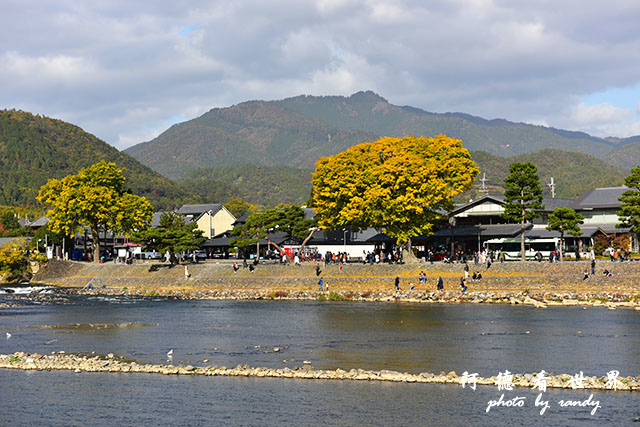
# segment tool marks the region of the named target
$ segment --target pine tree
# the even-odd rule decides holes
[[[631,173],[625,180],[625,184],[630,190],[625,191],[619,199],[622,203],[621,208],[617,213],[619,220],[617,227],[632,227],[632,231],[637,234],[640,233],[640,166],[635,167],[637,168],[632,169]]]
[[[544,209],[542,202],[542,190],[539,183],[539,178],[537,174],[537,168],[531,162],[521,163],[516,162],[510,165],[510,175],[506,178],[504,182],[506,189],[504,195],[505,205],[502,217],[514,221],[520,222],[521,226],[521,257],[522,261],[526,261],[525,246],[525,223],[541,215],[540,210]]]

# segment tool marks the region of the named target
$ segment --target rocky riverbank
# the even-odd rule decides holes
[[[185,366],[141,364],[119,358],[110,353],[105,356],[91,356],[67,354],[63,352],[47,355],[17,352],[13,354],[0,355],[0,368],[30,370],[69,370],[77,372],[148,373],[152,374],[179,375],[260,377],[329,380],[373,381],[450,384],[459,385],[469,381],[470,377],[461,376],[454,372],[436,374],[432,373],[411,374],[385,370],[377,371],[354,369],[347,371],[341,369],[331,370],[317,370],[312,368],[310,361],[304,361],[302,366],[294,368],[284,368],[280,369],[242,365],[232,368],[221,366]],[[580,380],[581,388],[588,389],[607,390],[612,389],[612,382],[606,377],[591,377],[587,376]],[[572,375],[566,374],[554,375],[546,373],[546,387],[551,388],[572,388]],[[616,391],[640,391],[640,377],[616,377]],[[519,387],[534,387],[538,373],[532,374],[515,374],[511,379],[511,385]],[[479,385],[500,385],[501,378],[494,376],[489,378],[475,377],[475,383]]]
[[[172,299],[251,300],[304,300],[382,302],[439,303],[457,304],[461,303],[480,304],[505,304],[531,306],[537,308],[546,308],[550,306],[582,306],[605,307],[612,310],[624,308],[640,311],[640,297],[639,293],[583,292],[558,293],[554,292],[488,292],[430,291],[426,292],[414,291],[366,291],[362,292],[342,291],[337,292],[269,290],[215,290],[173,289],[149,289],[139,287],[131,289],[90,289],[67,288],[58,291],[70,294],[99,295],[121,295],[143,297],[158,297]]]

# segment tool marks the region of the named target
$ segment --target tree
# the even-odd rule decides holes
[[[632,170],[630,175],[625,178],[625,184],[630,190],[625,191],[619,199],[622,202],[621,207],[617,214],[619,218],[619,222],[616,226],[619,228],[624,227],[631,227],[634,233],[639,234],[640,232],[640,165],[632,169]]]
[[[114,164],[102,161],[82,170],[75,175],[70,175],[60,180],[51,178],[40,190],[37,200],[52,207],[48,214],[50,218],[49,229],[55,233],[61,233],[66,236],[73,236],[81,226],[89,227],[93,238],[93,262],[99,262],[100,256],[99,231],[104,230],[120,231],[126,234],[145,227],[150,220],[153,212],[152,206],[145,198],[129,194],[124,188],[125,180],[121,170]]]
[[[263,238],[267,238],[268,244],[273,245],[282,254],[283,250],[276,244],[269,239],[269,233],[277,231],[285,233],[287,238],[295,237],[301,239],[307,236],[311,228],[315,227],[315,221],[311,219],[305,219],[304,210],[298,206],[292,205],[283,205],[278,207],[260,212],[254,213],[248,217],[246,223],[237,227],[232,231],[232,235],[238,236],[231,240],[229,244],[245,249],[254,244],[258,243],[257,253],[259,257],[259,240]]]
[[[537,173],[537,168],[531,162],[521,163],[516,162],[510,165],[510,174],[504,181],[506,189],[504,195],[505,206],[502,216],[507,219],[520,222],[521,226],[521,257],[522,261],[526,261],[525,246],[525,222],[541,215],[539,211],[545,208],[542,202],[542,190],[539,184],[539,179]]]
[[[146,249],[155,250],[163,254],[169,252],[171,263],[179,262],[175,254],[199,249],[202,244],[206,239],[202,235],[204,231],[197,229],[197,222],[186,223],[183,216],[171,213],[164,213],[160,219],[160,226],[157,228],[148,228],[140,231],[133,234],[132,240],[144,244]]]
[[[10,282],[20,280],[28,276],[30,266],[26,246],[20,243],[13,242],[0,246],[0,281],[6,281]]]
[[[3,229],[7,231],[11,231],[20,229],[20,225],[14,213],[10,212],[4,212],[0,217],[0,225]]]
[[[255,212],[258,210],[258,206],[252,204],[245,201],[241,198],[234,198],[223,204],[236,218],[238,218],[246,214],[250,214]]]
[[[432,138],[408,136],[400,138],[384,137],[376,141],[360,144],[333,156],[321,158],[316,164],[316,169],[312,177],[312,200],[320,228],[332,230],[348,229],[355,231],[371,227],[384,230],[387,235],[396,239],[398,244],[406,244],[410,248],[410,237],[430,233],[435,222],[440,216],[439,211],[453,209],[452,197],[470,188],[479,170],[460,141],[441,135]]]
[[[584,224],[584,216],[572,209],[567,207],[562,207],[560,208],[556,208],[548,217],[549,226],[545,227],[549,230],[554,230],[560,232],[561,237],[560,252],[560,261],[564,260],[563,259],[564,235],[565,232],[574,236],[579,236],[583,234],[580,230],[579,224]]]

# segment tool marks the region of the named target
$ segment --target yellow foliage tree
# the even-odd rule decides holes
[[[5,280],[9,281],[18,280],[23,277],[24,274],[28,272],[29,267],[27,253],[25,246],[14,242],[0,246],[0,280]]]
[[[321,158],[317,163],[312,179],[312,199],[319,226],[324,229],[345,229],[359,230],[371,227],[382,229],[388,235],[396,239],[398,244],[409,243],[411,237],[430,233],[439,211],[452,209],[454,196],[471,188],[473,181],[479,170],[460,140],[441,135],[432,138],[407,136],[401,138],[384,137],[374,142],[365,142],[333,156]]]
[[[108,230],[128,233],[145,227],[151,219],[153,212],[151,204],[143,197],[133,195],[127,192],[124,187],[125,179],[120,169],[115,164],[102,161],[88,168],[80,170],[78,174],[68,176],[60,180],[53,178],[40,188],[38,200],[44,204],[54,208],[47,213],[50,219],[48,226],[51,231],[69,236],[73,235],[81,225],[90,227],[93,238],[93,246],[94,262],[99,262],[100,255],[99,232]]]

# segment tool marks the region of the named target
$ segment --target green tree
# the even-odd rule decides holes
[[[120,231],[128,234],[138,229],[144,228],[150,220],[153,212],[152,206],[145,198],[129,194],[124,188],[125,180],[121,170],[112,163],[101,161],[88,168],[82,169],[75,175],[70,175],[60,180],[53,178],[40,188],[38,200],[44,204],[52,207],[48,214],[50,221],[48,225],[51,231],[68,236],[73,236],[80,226],[86,226],[90,228],[93,239],[93,258],[95,263],[99,262],[100,252],[99,231],[104,230]]]
[[[171,263],[178,262],[177,253],[193,251],[199,249],[206,239],[202,236],[203,231],[198,229],[195,222],[186,223],[183,216],[171,213],[164,213],[160,219],[160,226],[157,228],[148,228],[137,232],[132,235],[132,241],[144,244],[147,250],[155,250],[163,254],[169,252]]]
[[[8,232],[20,229],[20,225],[14,213],[10,212],[4,212],[0,217],[0,224],[4,230]]]
[[[619,220],[618,228],[623,227],[631,227],[633,232],[638,234],[640,233],[640,165],[632,169],[632,170],[630,175],[625,179],[625,184],[630,190],[625,191],[619,199],[622,203],[620,209],[617,213]]]
[[[560,262],[563,258],[564,238],[565,232],[574,236],[579,236],[583,234],[580,230],[580,224],[584,224],[584,216],[572,209],[567,207],[563,207],[559,208],[556,208],[548,217],[549,226],[545,227],[549,230],[554,230],[560,232],[561,237],[560,250]]]
[[[537,168],[531,162],[519,163],[515,162],[510,165],[510,175],[506,178],[504,182],[506,189],[504,196],[505,205],[502,216],[507,219],[521,223],[521,257],[522,261],[526,261],[525,246],[525,222],[533,219],[541,215],[540,210],[545,209],[542,200],[542,190],[539,183],[539,178],[537,174]]]
[[[248,217],[246,223],[235,228],[231,233],[236,237],[230,241],[230,244],[238,247],[244,250],[254,244],[258,243],[257,251],[259,255],[259,240],[265,238],[268,240],[268,244],[273,245],[282,255],[283,251],[277,244],[268,239],[269,233],[277,231],[286,233],[287,238],[295,237],[301,239],[309,235],[309,230],[315,226],[315,221],[311,219],[305,219],[304,210],[298,206],[292,205],[284,205],[276,208],[254,213]]]
[[[354,146],[343,152],[330,157],[321,158],[316,164],[316,169],[312,177],[312,200],[320,228],[332,230],[348,229],[355,231],[372,227],[383,230],[388,235],[396,239],[398,244],[406,244],[410,248],[410,237],[430,233],[435,222],[440,216],[437,211],[453,209],[453,196],[469,189],[479,171],[468,152],[462,145],[462,141],[440,135],[432,138],[408,136],[400,138],[384,137],[374,142],[368,142]]]

